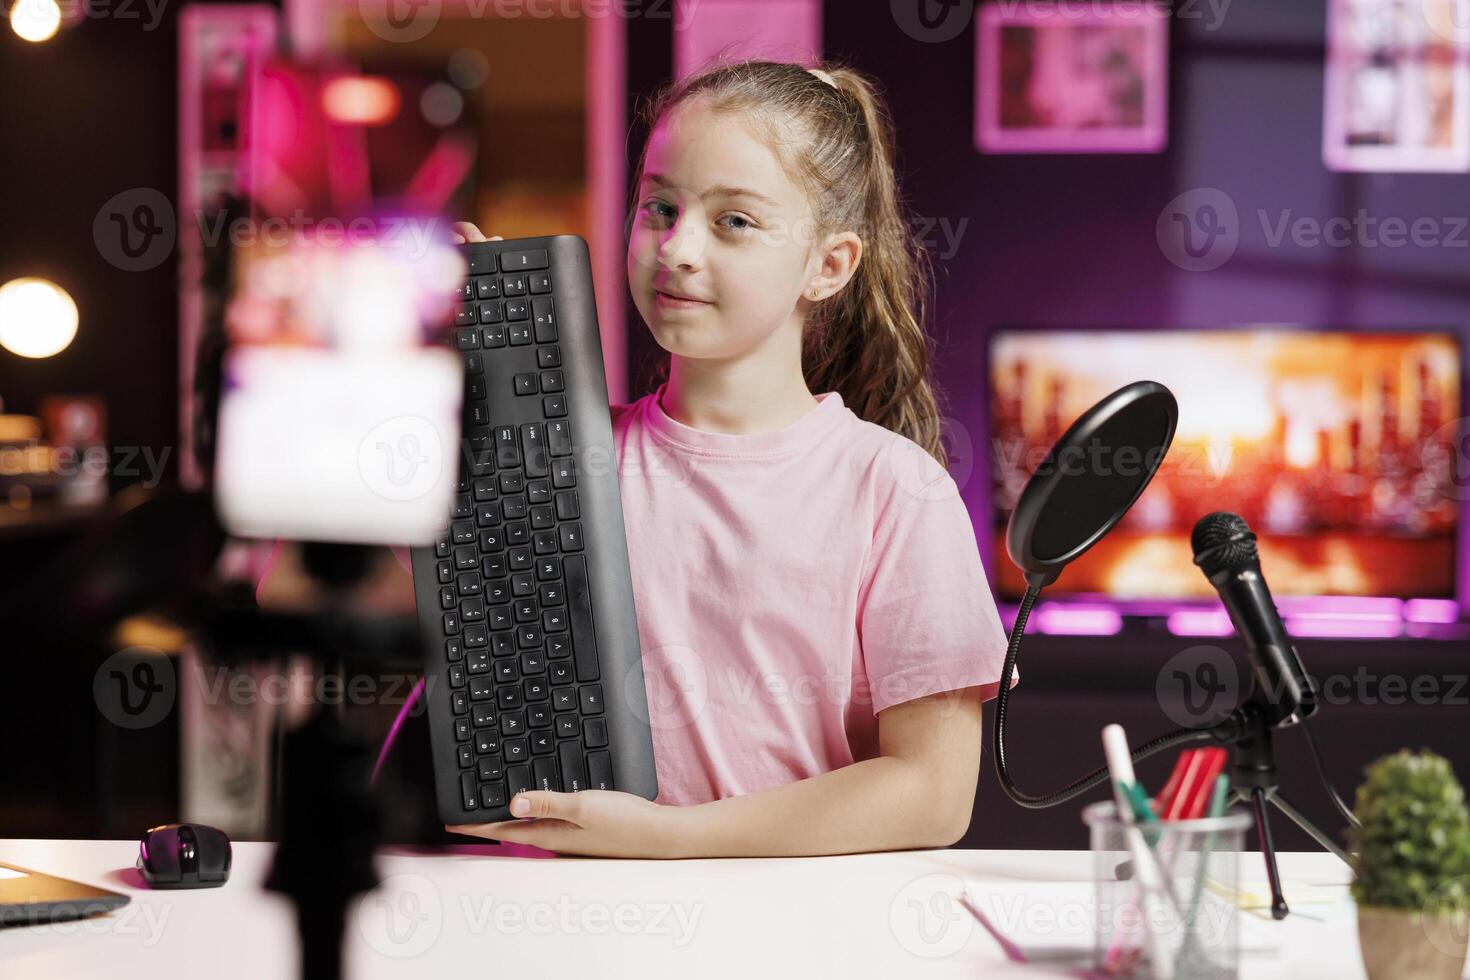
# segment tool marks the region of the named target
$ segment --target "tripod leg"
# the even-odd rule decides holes
[[[1269,796],[1268,800],[1305,831],[1325,849],[1334,854],[1346,863],[1351,864],[1350,857],[1344,848],[1339,845],[1314,825],[1292,805],[1278,794],[1274,793]]]
[[[1284,919],[1289,913],[1282,891],[1274,847],[1272,841],[1265,802],[1268,798],[1265,788],[1257,787],[1249,794],[1272,897],[1272,917],[1276,920]]]

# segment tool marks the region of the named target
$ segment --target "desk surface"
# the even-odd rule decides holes
[[[1029,917],[1033,928],[1085,943],[1088,927],[1077,914],[1091,900],[1090,855],[1084,851],[931,850],[814,858],[636,861],[518,857],[499,845],[467,846],[438,851],[384,848],[377,859],[384,885],[349,912],[346,934],[347,975],[356,978],[444,976],[749,977],[764,974],[810,977],[1033,977],[1072,975],[1070,970],[1008,963],[994,940],[967,914],[937,895],[958,892],[960,880],[1010,914]],[[133,870],[135,841],[2,840],[0,861],[132,894],[130,906],[95,920],[22,927],[0,933],[0,972],[9,980],[115,977],[289,978],[295,975],[295,926],[287,901],[258,887],[269,865],[273,844],[237,843],[231,880],[219,889],[149,892]],[[1249,917],[1242,931],[1280,945],[1276,951],[1243,953],[1241,976],[1339,979],[1363,977],[1345,867],[1328,854],[1290,853],[1279,856],[1286,882],[1327,886],[1340,902],[1302,906],[1282,924]],[[1261,858],[1250,851],[1241,855],[1242,880],[1263,879]]]

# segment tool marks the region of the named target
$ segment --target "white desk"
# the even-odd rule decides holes
[[[385,885],[348,914],[346,964],[350,977],[526,978],[613,977],[851,978],[1067,976],[1070,970],[1008,963],[993,939],[967,913],[941,900],[933,907],[957,914],[917,916],[936,894],[963,877],[976,895],[1012,896],[1001,905],[1044,926],[1055,910],[1085,908],[1091,897],[1086,851],[935,850],[796,859],[637,861],[509,856],[497,845],[467,846],[446,852],[384,848],[377,861]],[[122,910],[96,920],[25,927],[0,932],[0,975],[9,980],[60,980],[77,977],[190,977],[282,980],[295,976],[296,943],[290,905],[280,896],[259,890],[274,845],[237,842],[231,880],[218,890],[148,891],[132,872],[136,841],[0,840],[0,861],[129,893],[133,901]],[[1242,955],[1243,977],[1342,980],[1363,976],[1351,906],[1345,903],[1347,869],[1327,854],[1281,854],[1284,879],[1342,887],[1344,903],[1299,908],[1322,922],[1294,914],[1282,923],[1250,924],[1282,938],[1279,952]],[[1263,878],[1259,855],[1241,855],[1243,880]]]

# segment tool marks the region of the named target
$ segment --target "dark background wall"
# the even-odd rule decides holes
[[[983,432],[987,396],[982,375],[987,334],[1002,326],[1209,326],[1271,322],[1386,328],[1446,325],[1462,331],[1470,301],[1463,248],[1271,247],[1253,217],[1257,208],[1324,219],[1366,209],[1377,217],[1450,219],[1470,214],[1470,185],[1463,175],[1338,175],[1321,164],[1324,0],[1233,0],[1218,23],[1200,6],[1200,18],[1171,21],[1169,144],[1160,154],[1071,156],[983,155],[972,145],[974,24],[948,42],[926,44],[897,28],[886,2],[826,3],[825,51],[876,76],[885,87],[897,121],[904,192],[917,215],[964,229],[955,255],[937,263],[936,379],[950,395],[951,415],[976,436]],[[152,32],[138,20],[96,19],[58,43],[27,46],[5,31],[0,48],[0,251],[0,279],[39,274],[60,282],[78,300],[82,326],[74,345],[50,361],[26,362],[0,351],[0,393],[10,411],[31,412],[42,392],[98,392],[108,401],[112,444],[177,449],[175,262],[145,273],[124,273],[106,262],[92,242],[92,220],[108,197],[134,187],[176,188],[176,5]],[[1018,778],[1027,790],[1053,789],[1099,761],[1097,731],[1111,719],[1142,736],[1170,727],[1153,694],[1159,666],[1190,643],[1141,626],[1111,639],[1041,638],[1026,649],[1009,742]],[[1385,750],[1423,743],[1451,756],[1463,778],[1468,775],[1463,702],[1429,705],[1347,705],[1324,710],[1316,727],[1341,792],[1349,793],[1363,764]],[[1188,273],[1170,263],[1155,240],[1155,220],[1179,193],[1205,186],[1229,193],[1243,217],[1238,252],[1222,269]],[[1086,846],[1076,804],[1034,815],[1003,800],[990,768],[988,745],[968,847]],[[1350,672],[1357,666],[1450,678],[1464,673],[1464,646],[1425,641],[1305,643],[1301,651],[1314,672]],[[629,111],[671,71],[668,22],[631,20],[629,27]],[[39,696],[11,715],[10,731],[53,732],[71,758],[87,760],[99,754],[94,712],[57,726],[58,703]],[[79,816],[88,781],[80,780],[5,833],[97,833],[98,824]],[[1284,777],[1294,801],[1330,829],[1338,826],[1305,764],[1305,744],[1295,733],[1281,736]],[[32,539],[0,545],[0,587],[7,587],[54,541]],[[629,302],[631,393],[646,391],[651,341]],[[12,678],[21,690],[57,690],[58,664],[29,661]],[[982,467],[976,466],[962,489],[982,534],[988,520]],[[1149,784],[1161,783],[1166,763],[1146,764],[1139,771]],[[628,144],[630,171],[645,134],[636,124]],[[1282,846],[1308,846],[1277,820]],[[51,775],[37,771],[33,788],[43,793]],[[63,683],[84,691],[88,670]],[[69,709],[87,712],[85,696]]]

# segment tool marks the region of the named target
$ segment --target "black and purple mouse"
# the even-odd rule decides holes
[[[204,824],[163,824],[149,829],[142,836],[136,867],[146,882],[153,888],[196,888],[220,886],[228,880],[232,855],[230,841],[223,831]]]

